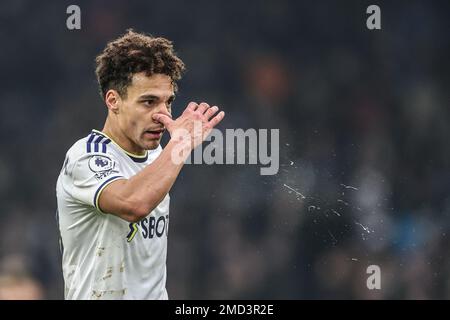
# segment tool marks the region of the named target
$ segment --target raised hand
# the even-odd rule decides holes
[[[167,115],[160,113],[153,114],[153,120],[160,122],[169,132],[172,139],[178,142],[184,142],[188,145],[190,145],[190,151],[202,143],[216,125],[221,122],[225,115],[223,111],[218,112],[219,108],[216,106],[211,107],[206,103],[203,102],[199,104],[194,102],[190,102],[180,117],[174,120]]]

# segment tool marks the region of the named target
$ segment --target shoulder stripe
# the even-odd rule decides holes
[[[91,143],[95,136],[93,133],[92,133],[87,141],[87,153],[90,153],[91,151]]]
[[[108,145],[111,141],[110,139],[106,139],[106,140],[102,142],[102,152],[105,153],[106,153],[107,147],[107,143]]]
[[[103,146],[102,147],[102,152],[106,153],[106,145],[111,142],[112,142],[124,153],[131,158],[134,162],[143,163],[147,161],[148,160],[149,152],[150,151],[146,150],[144,155],[139,155],[133,154],[129,152],[124,149],[116,142],[103,132],[94,129],[93,128],[92,133],[98,136],[101,136],[105,138],[105,141],[102,142]]]
[[[95,133],[97,132],[92,132],[89,137],[86,143],[87,143],[87,153],[94,152],[100,152],[100,144],[101,146],[101,151],[102,153],[106,153],[107,149],[107,143],[108,145],[111,141],[110,139],[100,134]]]
[[[94,145],[94,152],[98,152],[99,150],[99,145],[100,141],[105,137],[99,135],[97,139],[95,140]]]

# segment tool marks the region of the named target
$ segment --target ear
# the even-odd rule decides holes
[[[105,101],[108,109],[112,111],[113,113],[117,114],[119,111],[119,107],[121,103],[121,98],[118,92],[115,90],[109,89],[105,95]]]

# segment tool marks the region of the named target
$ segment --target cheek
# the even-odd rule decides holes
[[[130,129],[135,134],[140,135],[142,130],[146,127],[145,126],[143,120],[143,119],[138,117],[138,118],[131,119],[129,123]]]
[[[130,122],[130,126],[131,128],[135,128],[138,127],[138,122],[134,120],[131,120]]]
[[[124,119],[126,123],[126,127],[127,126],[132,130],[138,128],[143,121],[143,116],[135,106],[131,105],[126,109],[126,111],[124,115]]]

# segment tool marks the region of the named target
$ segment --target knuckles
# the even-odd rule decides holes
[[[199,104],[198,104],[194,102],[190,102],[188,106],[183,113],[184,122],[185,121],[200,121],[206,123],[208,122],[210,117],[215,114],[220,110],[218,106],[214,106],[210,107],[207,103],[203,102]],[[192,105],[198,106],[198,108],[194,110],[193,108],[189,108],[193,106]],[[216,117],[221,118],[221,116],[217,115],[216,116]]]

